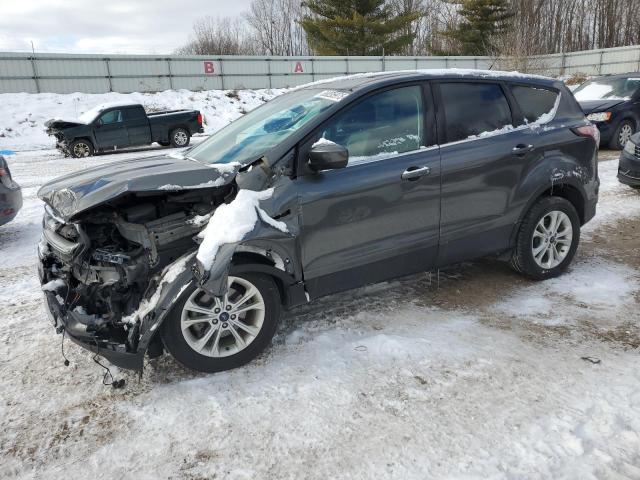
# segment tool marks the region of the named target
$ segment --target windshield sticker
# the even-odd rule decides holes
[[[320,98],[328,100],[335,102],[339,102],[340,101],[349,95],[349,92],[342,91],[338,90],[325,90],[315,95],[316,98]]]

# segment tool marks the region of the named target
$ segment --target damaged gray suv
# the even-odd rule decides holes
[[[182,365],[210,373],[239,366],[256,357],[271,342],[282,311],[325,295],[487,255],[499,254],[523,275],[539,280],[559,275],[570,265],[578,245],[581,227],[595,215],[599,184],[597,172],[598,129],[589,123],[564,83],[546,78],[492,72],[451,70],[360,75],[317,83],[285,93],[239,119],[181,156],[164,156],[129,160],[83,171],[51,181],[38,192],[46,204],[38,270],[56,330],[120,367],[141,370],[145,354],[154,357],[168,350]]]

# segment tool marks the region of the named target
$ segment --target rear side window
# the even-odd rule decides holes
[[[346,147],[349,152],[349,165],[368,162],[419,149],[423,143],[423,107],[421,86],[409,86],[383,92],[374,95],[338,114],[322,131],[321,137]]]
[[[130,108],[123,110],[124,114],[124,119],[126,120],[130,120],[143,118],[147,115],[146,114],[143,108]]]
[[[555,92],[545,89],[525,86],[513,85],[511,90],[516,100],[525,119],[529,123],[535,122],[553,111],[558,94]]]
[[[440,83],[440,90],[445,116],[445,124],[447,143],[471,138],[499,130],[512,125],[512,118],[509,104],[499,84],[457,82],[455,83]]]

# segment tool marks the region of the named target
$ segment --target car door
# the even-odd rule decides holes
[[[129,143],[131,146],[140,145],[147,145],[151,143],[151,132],[149,122],[145,110],[140,106],[136,106],[123,109],[124,123],[127,131]]]
[[[121,148],[129,145],[128,133],[123,121],[122,109],[113,109],[102,113],[96,121],[95,128],[95,136],[98,144],[97,149]]]
[[[307,291],[313,297],[428,269],[434,264],[437,255],[440,208],[440,161],[438,147],[429,145],[435,142],[433,108],[430,91],[426,85],[411,85],[374,93],[339,112],[323,126],[301,150],[303,158],[310,144],[320,137],[340,144],[349,149],[349,162],[347,168],[305,174],[296,179],[300,202],[300,245],[303,270]]]
[[[527,126],[514,127],[517,123],[507,96],[506,87],[499,82],[462,80],[435,82],[434,91],[440,103],[438,121],[442,163],[442,203],[440,249],[438,263],[444,265],[484,255],[508,248],[514,223],[517,219],[517,212],[512,209],[512,201],[524,169],[538,158],[540,162],[543,156],[536,148],[537,134]]]

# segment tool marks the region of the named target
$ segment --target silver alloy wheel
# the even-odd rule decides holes
[[[570,251],[573,239],[573,228],[570,218],[563,212],[558,210],[549,212],[543,216],[536,226],[534,230],[532,241],[532,249],[533,257],[537,265],[545,269],[553,269],[562,263]]]
[[[188,140],[187,134],[184,131],[180,130],[175,132],[173,136],[174,140],[174,143],[178,146],[185,146]]]
[[[220,299],[211,296],[201,289],[197,289],[192,293],[184,304],[181,316],[181,331],[188,345],[199,354],[210,357],[225,357],[236,354],[244,349],[258,336],[264,322],[265,314],[265,305],[263,297],[257,287],[243,278],[228,276],[228,293]]]
[[[633,135],[634,134],[633,129],[631,125],[627,123],[625,123],[622,127],[620,131],[619,137],[619,141],[620,145],[624,148],[624,147]]]
[[[80,143],[75,144],[73,149],[74,153],[74,154],[77,158],[88,157],[90,152],[90,148],[87,144],[83,142],[78,142]]]

